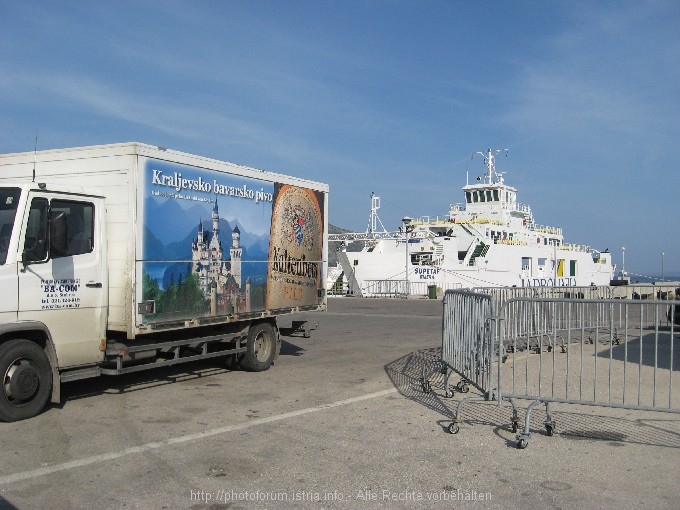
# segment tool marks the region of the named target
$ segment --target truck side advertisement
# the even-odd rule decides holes
[[[321,286],[322,271],[324,194],[304,188],[153,159],[146,159],[141,175],[138,211],[142,212],[142,232],[138,232],[137,261],[137,283],[143,303],[149,304],[142,317],[144,323],[170,321],[174,319],[241,315],[260,311],[319,304],[318,290]]]

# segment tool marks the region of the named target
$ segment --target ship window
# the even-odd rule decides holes
[[[546,258],[538,258],[538,264],[539,268],[544,268],[546,264]]]
[[[493,200],[495,201],[499,201],[500,199],[499,194],[499,190],[495,189],[497,190],[493,190]]]
[[[557,277],[564,277],[564,272],[565,260],[563,259],[558,259],[557,272]]]
[[[426,253],[421,253],[411,254],[411,265],[432,265],[432,255],[431,251]]]
[[[489,202],[493,201],[492,194],[492,190],[486,190],[486,201]]]
[[[577,261],[575,260],[570,260],[570,276],[574,277],[577,276]]]
[[[527,271],[527,272],[531,270],[531,258],[529,257],[522,257],[522,271]]]
[[[465,196],[466,194],[466,203],[472,203],[472,195],[470,191],[466,191]]]

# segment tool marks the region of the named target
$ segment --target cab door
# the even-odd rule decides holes
[[[106,272],[106,245],[104,237],[104,200],[100,197],[33,192],[29,197],[29,204],[22,229],[22,251],[17,270],[19,283],[19,301],[18,320],[42,322],[49,329],[55,347],[60,368],[95,363],[102,359],[101,340],[105,338],[106,316],[108,300]]]

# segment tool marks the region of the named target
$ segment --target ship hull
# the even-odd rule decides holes
[[[592,252],[560,249],[543,245],[534,247],[497,244],[490,245],[483,256],[472,257],[470,251],[458,252],[454,239],[424,240],[406,243],[402,240],[380,240],[373,247],[357,252],[339,252],[339,258],[348,286],[348,294],[368,297],[373,295],[386,293],[386,289],[391,289],[391,293],[426,295],[429,287],[433,286],[442,291],[459,288],[496,287],[575,287],[595,285],[609,285],[612,276],[611,265],[606,254],[594,256]],[[439,252],[435,263],[413,263],[423,253],[436,253]]]

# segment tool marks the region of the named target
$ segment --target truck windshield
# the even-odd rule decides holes
[[[0,265],[4,265],[6,262],[11,234],[15,219],[20,193],[20,188],[0,188]]]

